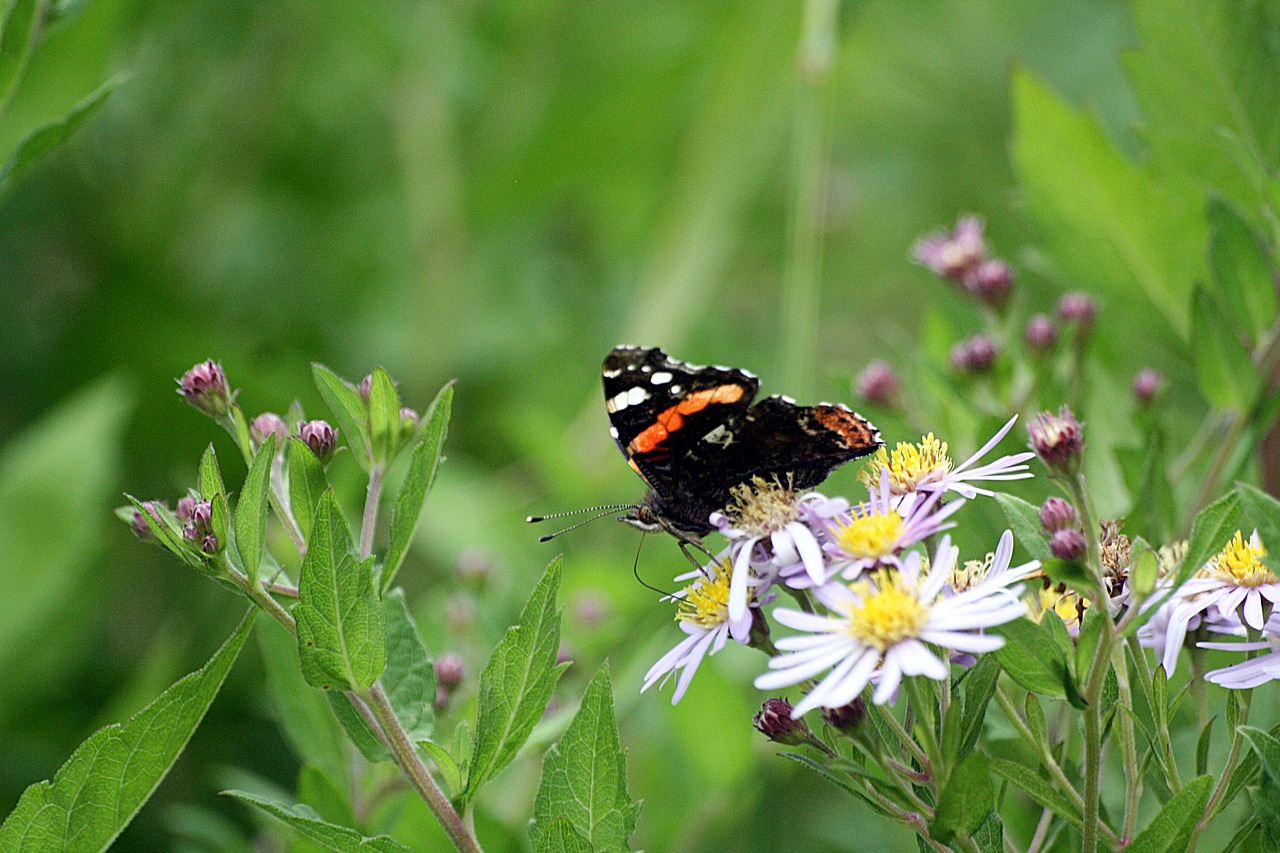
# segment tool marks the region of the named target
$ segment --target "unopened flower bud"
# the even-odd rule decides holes
[[[214,534],[210,533],[203,536],[200,543],[200,548],[205,554],[214,555],[218,553],[220,549],[219,543],[217,538]]]
[[[1029,422],[1028,429],[1032,448],[1052,472],[1073,477],[1079,471],[1083,450],[1083,426],[1076,419],[1066,405],[1059,408],[1058,415],[1044,411]]]
[[[1078,528],[1064,528],[1053,533],[1050,540],[1050,547],[1052,555],[1059,559],[1070,561],[1078,561],[1082,559],[1088,546],[1083,531]]]
[[[866,704],[860,697],[845,705],[835,708],[823,708],[821,713],[824,720],[829,725],[846,734],[851,734],[860,728],[866,716]]]
[[[867,365],[858,376],[855,385],[856,395],[871,403],[888,406],[896,403],[899,393],[899,384],[895,373],[889,364],[881,360],[874,360]]]
[[[601,595],[590,590],[579,595],[573,603],[574,620],[576,624],[588,629],[599,626],[608,615],[608,608],[606,599]]]
[[[556,659],[556,664],[572,663],[575,658],[575,654],[572,648],[566,644],[562,643],[558,649]]]
[[[135,509],[132,518],[132,530],[137,537],[144,541],[153,541],[156,537],[143,514],[144,510],[154,521],[159,522],[159,516],[155,508],[158,502],[146,501],[141,504],[143,511]]]
[[[477,546],[463,550],[459,555],[456,564],[456,571],[461,579],[478,587],[483,587],[487,582],[492,572],[493,556],[487,551]]]
[[[370,399],[372,382],[373,380],[372,374],[368,374],[360,381],[358,388],[359,393],[362,399],[367,403]]]
[[[198,501],[193,504],[189,518],[190,523],[201,533],[209,532],[211,528],[212,512],[212,504],[208,501]]]
[[[984,224],[978,216],[961,217],[952,233],[935,232],[917,241],[912,250],[913,258],[939,275],[960,283],[985,258],[986,248],[983,238]]]
[[[1159,372],[1148,367],[1138,372],[1133,381],[1133,392],[1139,404],[1145,407],[1152,403],[1163,384],[1163,377]]]
[[[193,495],[187,494],[178,500],[175,513],[178,519],[184,522],[190,521],[193,511],[199,499]]]
[[[178,380],[179,386],[178,393],[192,405],[201,411],[215,418],[223,417],[229,411],[234,399],[222,367],[216,362],[210,360],[192,367]]]
[[[1006,263],[998,259],[984,260],[976,266],[966,281],[967,288],[985,304],[993,308],[999,309],[1005,305],[1012,290],[1012,271]]]
[[[196,544],[200,542],[202,535],[196,528],[194,524],[188,523],[183,526],[182,533],[184,539],[192,544]]]
[[[255,450],[263,445],[269,436],[275,435],[277,449],[281,446],[288,437],[288,428],[285,420],[275,413],[265,412],[254,418],[250,424],[250,434],[252,446]]]
[[[419,415],[414,409],[407,407],[400,408],[400,436],[402,441],[406,441],[412,438],[418,427],[420,419]]]
[[[986,335],[977,334],[958,342],[951,350],[950,361],[953,368],[958,371],[973,374],[985,373],[991,369],[998,354],[998,350],[994,341]]]
[[[460,655],[451,652],[443,654],[436,658],[434,665],[435,675],[437,684],[443,689],[450,693],[457,688],[462,681],[465,673],[464,663]]]
[[[1045,531],[1051,534],[1067,528],[1077,526],[1078,517],[1075,509],[1069,502],[1057,497],[1049,497],[1039,510],[1039,519]]]
[[[1088,329],[1094,322],[1097,310],[1096,300],[1089,294],[1082,292],[1069,292],[1060,297],[1057,306],[1058,315],[1063,322],[1077,324],[1082,329]]]
[[[327,463],[333,456],[337,446],[337,440],[336,433],[329,423],[323,420],[314,420],[302,424],[299,430],[299,437],[315,455],[322,464]]]
[[[1052,320],[1046,314],[1035,314],[1028,320],[1024,332],[1024,338],[1028,347],[1033,351],[1042,352],[1052,348],[1056,342],[1057,332]]]
[[[753,717],[753,726],[772,741],[788,745],[797,745],[805,742],[812,736],[803,720],[792,719],[792,706],[786,699],[774,698],[765,701],[762,705],[760,712]]]

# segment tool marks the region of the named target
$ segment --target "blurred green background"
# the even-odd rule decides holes
[[[459,381],[447,454],[416,550],[401,574],[433,652],[462,651],[474,675],[549,557],[565,551],[565,642],[575,661],[558,693],[571,703],[601,659],[610,659],[633,795],[645,801],[634,845],[650,850],[903,849],[913,841],[783,760],[751,727],[757,653],[733,647],[712,660],[676,709],[666,693],[637,694],[644,669],[678,639],[669,611],[631,577],[639,536],[607,521],[541,546],[523,516],[639,497],[641,488],[608,439],[597,369],[615,343],[659,344],[681,359],[746,366],[763,376],[764,392],[850,400],[850,379],[873,356],[905,363],[919,340],[922,305],[936,305],[957,329],[977,330],[976,313],[908,257],[913,239],[969,210],[985,215],[995,251],[1018,260],[1031,240],[1009,159],[1011,73],[1021,66],[1099,121],[1126,151],[1137,113],[1118,56],[1136,42],[1125,5],[1114,0],[861,0],[840,5],[834,66],[819,96],[830,160],[822,169],[821,269],[813,372],[785,388],[788,225],[795,188],[802,4],[773,2],[333,2],[93,0],[45,37],[0,132],[3,143],[64,110],[115,71],[132,75],[83,129],[0,201],[0,514],[0,815],[99,725],[122,719],[207,658],[239,617],[243,603],[135,539],[109,515],[123,493],[173,500],[193,482],[198,453],[214,440],[233,483],[244,473],[228,438],[175,396],[173,379],[205,357],[221,360],[249,415],[301,401],[313,416],[324,414],[308,366],[320,360],[354,381],[381,364],[400,381],[402,398],[421,409],[447,379]],[[255,654],[247,653],[172,774],[119,842],[118,849],[225,849],[248,838],[253,819],[215,793],[251,773],[291,790],[298,767],[275,727]],[[490,850],[520,849],[539,762],[521,758],[481,801],[480,835]],[[671,542],[649,538],[638,558],[641,576],[660,587],[685,566]],[[1067,282],[1025,275],[1022,298],[1046,311]],[[348,458],[337,468],[355,508],[359,473]],[[489,572],[484,592],[459,577],[460,564]],[[853,490],[853,470],[839,472],[830,489]],[[888,421],[890,441],[918,437]]]

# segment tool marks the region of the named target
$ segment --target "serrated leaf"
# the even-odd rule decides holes
[[[334,691],[325,691],[323,695],[328,699],[331,711],[351,742],[355,745],[365,759],[372,763],[387,762],[392,760],[389,752],[369,723],[352,705],[352,695]]]
[[[251,581],[257,582],[258,573],[265,547],[265,539],[269,497],[270,476],[275,452],[275,434],[269,436],[259,449],[250,467],[235,510],[234,523],[237,550],[239,554],[242,568]]]
[[[215,495],[221,494],[225,496],[227,492],[220,469],[215,448],[211,442],[203,453],[200,461],[197,478],[197,489],[203,501],[212,501]]]
[[[1042,807],[1050,809],[1060,818],[1069,822],[1078,827],[1083,826],[1083,817],[1075,805],[1035,771],[1015,762],[988,756],[989,768],[1017,788],[1021,790]]]
[[[1026,618],[1022,618],[991,629],[991,631],[1004,637],[1006,641],[1004,645],[993,652],[1002,669],[1016,682],[1031,692],[1065,699],[1064,680],[1066,674],[1066,662],[1056,644],[1038,624]]]
[[[399,441],[400,431],[400,400],[393,381],[385,369],[377,366],[372,374],[368,404],[368,419],[371,450],[373,459],[383,466],[389,463]]]
[[[1198,777],[1187,784],[1167,802],[1142,832],[1138,834],[1125,849],[1127,853],[1164,853],[1175,850],[1180,851],[1185,849],[1195,826],[1201,817],[1213,785],[1213,777],[1206,775]]]
[[[33,164],[68,138],[86,121],[125,80],[125,76],[117,76],[109,80],[78,102],[65,115],[41,125],[26,135],[18,144],[0,169],[0,187],[7,188]],[[32,0],[19,0],[18,5],[31,5]]]
[[[577,835],[588,841],[594,851],[627,851],[629,838],[634,831],[639,804],[632,801],[627,791],[625,757],[621,749],[614,717],[612,692],[606,664],[597,673],[588,685],[578,711],[560,739],[545,754],[541,779],[535,799],[531,832],[536,848],[541,849],[541,838],[558,818],[567,819]]]
[[[371,461],[371,447],[368,426],[368,409],[357,388],[343,380],[334,372],[322,364],[313,363],[313,378],[318,390],[333,414],[340,431],[353,451],[359,464],[367,471]]]
[[[980,753],[970,753],[954,769],[939,797],[934,819],[930,824],[930,832],[933,837],[946,843],[958,833],[971,834],[982,825],[995,804],[995,794],[986,757]]]
[[[996,493],[995,498],[1004,514],[1017,543],[1021,545],[1033,559],[1046,560],[1052,556],[1048,539],[1039,520],[1039,509],[1026,501],[1008,494]]]
[[[289,805],[242,791],[225,789],[222,794],[254,806],[288,825],[300,835],[339,853],[405,853],[411,848],[388,836],[366,837],[354,829],[325,821],[311,808],[305,804]]]
[[[453,794],[461,790],[462,778],[462,770],[458,763],[444,747],[434,742],[428,740],[418,741],[418,746],[426,753],[435,764],[444,779],[448,793]]]
[[[412,541],[428,493],[434,480],[448,428],[454,386],[450,383],[441,390],[424,417],[411,453],[408,471],[393,504],[390,531],[390,540],[383,565],[382,588],[387,589],[395,577]]]
[[[1216,500],[1201,510],[1194,520],[1189,535],[1187,552],[1177,573],[1175,585],[1179,585],[1205,564],[1209,558],[1222,549],[1240,527],[1240,497],[1234,490]]]
[[[1241,529],[1246,530],[1250,527],[1256,527],[1264,544],[1280,543],[1280,501],[1268,494],[1253,486],[1241,483],[1237,485],[1236,492],[1240,498],[1243,517],[1245,522],[1241,524]]]
[[[17,0],[4,8],[6,14],[0,39],[0,111],[6,108],[21,76],[33,47],[33,38],[37,30],[38,12],[41,4],[36,0]]]
[[[1218,295],[1222,303],[1232,315],[1233,327],[1244,331],[1256,342],[1275,321],[1277,312],[1276,282],[1261,240],[1252,227],[1234,205],[1215,194],[1210,197],[1207,214],[1210,227],[1209,264]]]
[[[509,629],[497,646],[481,674],[478,711],[473,753],[468,766],[466,786],[460,796],[461,803],[467,802],[481,785],[508,765],[542,715],[563,669],[555,663],[560,637],[560,618],[556,600],[560,582],[561,559],[552,560],[521,613],[518,625]]]
[[[971,834],[972,839],[978,846],[980,853],[1004,853],[1004,833],[1003,824],[998,812],[993,809],[988,814],[986,818],[976,831]]]
[[[332,493],[327,491],[321,500],[299,577],[299,603],[294,609],[303,674],[311,685],[323,689],[360,690],[369,688],[384,669],[386,661],[386,634],[382,607],[372,583],[372,559],[357,561],[347,523]]]
[[[387,663],[381,677],[381,683],[400,723],[414,740],[429,738],[432,732],[434,720],[434,704],[436,697],[436,683],[433,664],[406,604],[403,589],[396,588],[387,594],[383,602],[386,626]]]
[[[287,462],[289,474],[289,487],[290,509],[303,537],[309,537],[313,526],[316,508],[327,486],[322,465],[314,454],[301,439],[295,436],[288,439],[287,450]]]
[[[1192,339],[1197,343],[1192,349],[1198,382],[1202,394],[1215,408],[1242,413],[1247,412],[1253,405],[1257,397],[1259,386],[1258,373],[1248,352],[1225,315],[1218,298],[1203,287],[1196,287],[1192,304]]]
[[[52,779],[29,786],[0,829],[0,850],[98,851],[106,848],[137,813],[174,764],[219,691],[252,626],[257,611],[251,609],[234,632],[204,667],[180,679],[125,723],[107,726],[94,733],[77,748]]]
[[[576,832],[568,820],[564,818],[557,818],[551,822],[547,830],[540,838],[535,841],[535,853],[595,853],[594,849],[589,842]]]

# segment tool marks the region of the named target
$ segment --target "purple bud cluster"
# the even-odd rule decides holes
[[[1051,472],[1065,476],[1073,476],[1079,472],[1084,447],[1083,426],[1074,416],[1068,407],[1063,405],[1056,415],[1050,412],[1044,412],[1036,416],[1028,425],[1031,447]]]

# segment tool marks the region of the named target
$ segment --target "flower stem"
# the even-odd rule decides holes
[[[362,520],[359,555],[362,560],[368,558],[371,554],[385,472],[382,466],[376,463],[371,466],[369,477],[369,481]]]
[[[480,844],[431,775],[395,714],[380,683],[376,682],[371,688],[358,694],[368,705],[383,732],[396,762],[440,823],[457,850],[463,853],[483,853]]]
[[[1083,811],[1083,799],[1062,770],[1060,765],[1053,756],[1048,744],[1038,741],[1027,725],[1023,721],[1014,701],[1003,686],[998,686],[996,693],[997,702],[1008,719],[1031,750],[1037,754],[1062,792],[1079,808]]]

